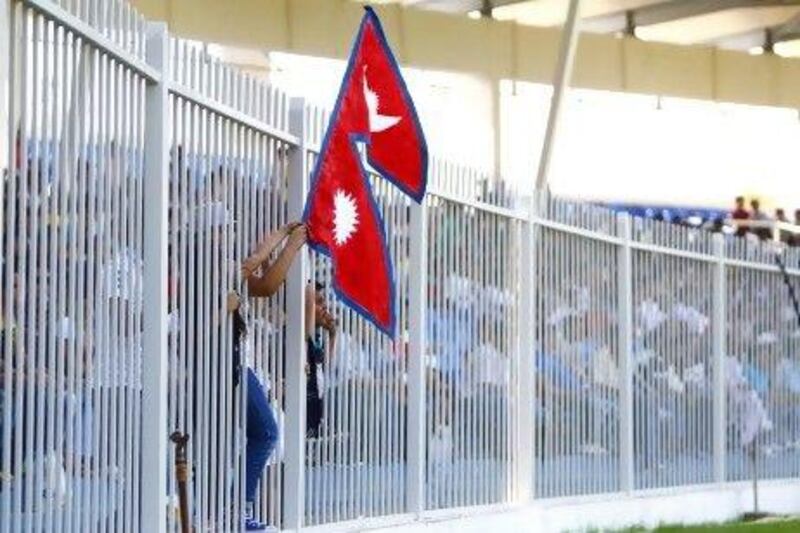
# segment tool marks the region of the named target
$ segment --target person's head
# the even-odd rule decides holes
[[[735,200],[736,208],[739,209],[744,209],[745,205],[745,198],[742,196],[737,196]]]
[[[313,299],[315,324],[317,328],[323,327],[332,321],[332,316],[326,305],[325,286],[322,282],[314,282],[314,297]]]
[[[777,220],[786,220],[785,210],[781,208],[777,208],[775,211],[775,215]]]
[[[760,209],[760,201],[757,199],[752,199],[750,203],[751,207],[753,211],[759,211]]]
[[[800,224],[800,209],[798,209],[794,211],[795,222],[798,224]]]

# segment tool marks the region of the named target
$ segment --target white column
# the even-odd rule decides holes
[[[725,378],[726,326],[726,273],[724,236],[720,234],[715,234],[713,240],[715,259],[713,285],[713,370],[713,466],[714,482],[725,482],[726,458],[726,401]]]
[[[570,83],[579,33],[580,14],[579,16],[581,0],[570,0],[567,17],[562,32],[562,37],[557,68],[553,84],[553,92],[547,125],[541,155],[536,183],[536,189],[542,189],[548,186],[549,168],[560,119],[562,103],[565,92]]]
[[[491,93],[491,110],[493,138],[493,159],[494,177],[500,179],[503,174],[503,159],[504,155],[503,148],[503,141],[502,98],[500,83],[499,79],[493,77],[489,80]]]
[[[622,378],[620,386],[620,429],[619,433],[620,467],[620,491],[629,492],[634,489],[634,459],[633,455],[634,441],[633,418],[633,318],[632,277],[631,220],[629,214],[623,213],[618,216],[618,234],[623,241],[619,248],[618,275],[618,306],[620,361],[620,373]]]
[[[167,417],[167,323],[168,305],[167,301],[168,177],[170,133],[172,129],[168,88],[164,82],[169,70],[168,35],[165,23],[149,23],[147,29],[147,63],[163,74],[159,83],[149,83],[146,89],[145,111],[144,242],[143,309],[142,411],[145,415],[142,420],[142,503],[141,530],[151,532],[166,531],[167,502]]]
[[[409,352],[407,384],[408,390],[408,408],[407,493],[407,512],[419,514],[425,510],[426,407],[425,401],[426,395],[425,364],[426,346],[427,266],[428,235],[427,228],[427,208],[424,199],[422,205],[412,204],[410,233],[411,238],[410,264],[409,325]]]
[[[514,452],[516,467],[516,488],[515,501],[525,504],[534,497],[533,483],[534,469],[533,455],[534,451],[534,374],[533,356],[536,340],[535,292],[536,288],[535,271],[536,231],[537,197],[534,193],[528,206],[528,220],[523,222],[520,233],[521,237],[519,272],[520,290],[519,330],[517,393],[514,402],[516,406],[516,444]]]
[[[285,410],[286,414],[285,433],[285,472],[283,512],[284,516],[284,529],[297,530],[303,525],[305,496],[305,412],[306,390],[305,368],[306,346],[304,290],[308,279],[308,255],[304,248],[299,254],[288,275],[286,287],[287,313]],[[299,145],[291,149],[289,156],[289,177],[288,206],[290,219],[297,220],[301,218],[307,193],[308,173],[305,124],[305,101],[300,98],[293,98],[290,103],[290,132],[299,139]]]

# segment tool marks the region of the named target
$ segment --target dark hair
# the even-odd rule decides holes
[[[322,282],[319,281],[315,282],[315,290],[318,291],[323,291],[325,288],[325,284]]]
[[[738,196],[735,198],[735,202],[738,203],[743,203],[745,200],[746,199],[742,196]]]

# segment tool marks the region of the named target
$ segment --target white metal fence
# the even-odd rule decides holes
[[[144,80],[140,71],[118,58],[121,53],[139,65],[143,56],[143,21],[121,2],[66,7],[93,24],[90,35],[82,31],[88,26],[54,4],[11,3],[8,37],[11,81],[9,124],[3,124],[9,133],[9,166],[3,174],[2,353],[2,438],[0,446],[0,531],[110,530],[138,531],[141,508],[141,289],[143,206],[143,118]]]
[[[260,484],[256,515],[262,521],[291,528],[442,509],[738,480],[748,477],[751,464],[741,444],[759,412],[769,429],[758,436],[757,463],[763,477],[800,476],[800,362],[800,330],[771,246],[615,214],[593,206],[550,198],[518,199],[499,182],[471,169],[433,160],[430,169],[430,194],[420,207],[376,175],[370,178],[387,227],[398,287],[399,337],[392,342],[346,308],[336,307],[340,323],[336,354],[326,364],[322,424],[307,435],[302,292],[307,280],[329,280],[329,262],[310,253],[295,264],[286,287],[268,301],[246,301],[250,364],[267,393],[282,437]],[[3,171],[0,420],[0,531],[153,531],[177,528],[173,449],[167,437],[174,429],[189,433],[191,521],[198,530],[237,530],[242,520],[246,445],[246,365],[236,366],[226,295],[234,289],[244,295],[240,263],[268,232],[299,216],[328,115],[219,64],[184,42],[169,39],[163,26],[148,25],[123,2],[6,0],[10,8],[10,59],[9,167]],[[790,281],[800,285],[800,253],[785,252]]]

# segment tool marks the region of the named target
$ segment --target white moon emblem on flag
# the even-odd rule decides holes
[[[365,66],[363,72],[363,91],[368,110],[368,117],[370,132],[375,133],[381,132],[395,126],[401,121],[401,117],[397,116],[380,115],[380,96],[372,89],[368,83],[367,74],[367,67]]]
[[[347,242],[355,232],[359,223],[358,212],[354,198],[348,193],[338,188],[334,195],[334,241],[337,246],[341,246]]]

